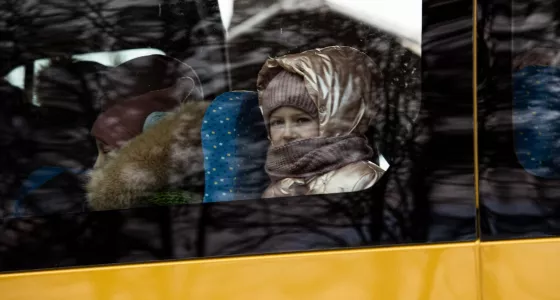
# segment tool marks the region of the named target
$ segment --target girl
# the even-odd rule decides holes
[[[268,151],[265,169],[273,181],[263,194],[263,198],[316,194],[340,193],[363,190],[372,186],[383,174],[382,168],[367,160],[372,158],[373,151],[364,135],[370,125],[376,93],[374,83],[380,80],[373,72],[375,66],[372,60],[365,54],[349,47],[333,46],[267,60],[259,73],[257,85],[262,113],[267,126],[271,145]]]

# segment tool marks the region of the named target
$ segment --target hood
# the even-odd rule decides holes
[[[99,115],[93,125],[91,132],[94,137],[110,149],[118,149],[125,143],[138,135],[142,132],[147,117],[155,112],[167,112],[178,108],[181,103],[187,101],[195,88],[195,82],[190,78],[181,78],[172,86],[168,88],[149,92],[145,94],[120,101],[112,106],[107,110]]]
[[[536,47],[520,54],[514,57],[512,63],[513,71],[518,71],[526,67],[531,66],[557,66],[560,61],[560,56],[558,53],[557,49],[552,48],[540,47]]]
[[[343,136],[352,133],[363,134],[367,131],[372,117],[377,109],[376,100],[377,89],[376,85],[382,79],[377,67],[371,58],[364,53],[350,47],[340,46],[332,46],[324,48],[311,50],[296,54],[291,54],[267,60],[258,75],[257,88],[259,95],[259,103],[262,107],[262,98],[264,91],[269,83],[282,69],[299,75],[304,78],[306,89],[316,105],[319,112],[319,128],[321,137],[328,137]]]
[[[146,197],[153,197],[162,191],[171,190],[201,190],[204,186],[204,170],[200,131],[203,116],[210,102],[204,101],[195,101],[182,104],[179,110],[166,116],[141,134],[132,139],[119,150],[108,154],[108,158],[101,164],[95,167],[89,175],[89,180],[86,186],[88,203],[93,210],[126,209],[142,204]]]

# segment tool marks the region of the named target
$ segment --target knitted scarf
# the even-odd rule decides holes
[[[312,176],[320,175],[358,161],[370,159],[373,154],[372,148],[367,144],[367,140],[363,137],[354,135],[348,135],[346,136],[313,138],[293,142],[277,147],[271,146],[268,151],[265,169],[273,181],[275,181],[285,178],[308,178]]]

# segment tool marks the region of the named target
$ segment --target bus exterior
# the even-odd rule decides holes
[[[412,1],[264,0],[26,1],[2,3],[0,143],[0,292],[2,300],[48,299],[557,299],[556,280],[560,275],[560,176],[557,79],[560,55],[554,3],[492,0]],[[284,70],[305,89],[299,95],[274,98],[311,116],[300,124],[317,123],[317,144],[296,158],[311,156],[337,166],[322,172],[281,175],[271,169],[278,150],[266,105],[268,89]],[[328,181],[357,150],[346,146],[323,157],[317,151],[340,136],[325,136],[327,122],[365,116],[371,119],[356,138],[371,151],[363,162],[379,175],[367,187],[315,193],[310,182]],[[268,192],[273,186],[285,191],[296,185],[307,189],[281,195]],[[359,113],[343,106],[351,100],[367,107]],[[337,186],[356,175],[351,172],[333,182]],[[310,160],[297,166],[309,171]]]

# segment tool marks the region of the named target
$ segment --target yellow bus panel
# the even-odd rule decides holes
[[[560,239],[538,239],[481,243],[481,267],[483,280],[481,287],[484,299],[522,299],[526,300],[535,299],[543,300],[560,299],[559,289],[560,267]]]
[[[462,243],[427,246],[420,246],[289,254],[145,264],[8,274],[0,276],[0,288],[3,300],[13,300],[38,299],[45,300],[132,299],[136,300],[169,299],[307,299],[396,299],[467,299],[472,300],[477,298],[476,243]]]

